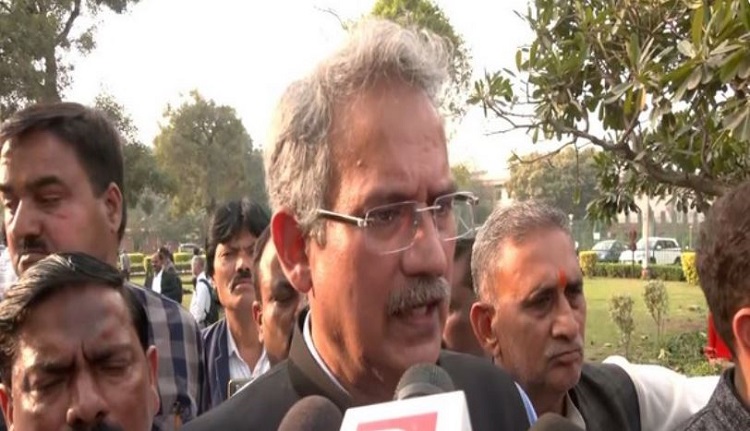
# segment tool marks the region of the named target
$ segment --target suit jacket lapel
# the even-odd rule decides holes
[[[302,334],[302,327],[307,313],[303,312],[294,328],[288,361],[288,367],[292,384],[301,398],[312,395],[320,395],[329,399],[343,411],[354,405],[350,396],[339,388],[319,365],[307,347]]]
[[[214,377],[217,390],[218,388],[217,395],[220,395],[219,402],[226,400],[228,396],[229,368],[228,338],[228,328],[225,320],[223,320],[217,334],[216,341],[218,344],[218,353],[215,359],[214,369],[216,370]]]

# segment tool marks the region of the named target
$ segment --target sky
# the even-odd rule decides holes
[[[288,84],[307,73],[314,65],[337,47],[345,35],[336,17],[324,11],[332,10],[343,20],[355,19],[369,12],[375,0],[277,0],[264,2],[236,0],[142,0],[123,15],[101,14],[97,35],[97,49],[85,57],[76,59],[72,85],[65,95],[70,100],[91,104],[98,93],[107,92],[113,95],[133,118],[144,143],[150,145],[164,121],[163,113],[168,104],[179,105],[193,88],[220,104],[233,106],[256,144],[262,146],[265,141],[272,111],[279,97]],[[462,35],[471,55],[475,77],[503,68],[515,69],[515,53],[518,47],[532,41],[532,34],[514,11],[526,11],[527,0],[436,0],[458,33]],[[486,120],[480,108],[473,108],[452,133],[449,147],[451,164],[464,163],[492,177],[507,177],[506,162],[512,151],[524,152],[533,149],[530,138],[523,133],[487,135],[501,126],[495,121]]]

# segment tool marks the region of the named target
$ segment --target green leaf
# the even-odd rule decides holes
[[[614,102],[620,99],[623,94],[627,91],[633,86],[633,82],[627,81],[629,82],[624,82],[613,87],[610,92],[612,94],[604,100],[604,104],[609,104]]]
[[[746,59],[746,54],[740,51],[733,54],[727,57],[722,65],[719,70],[719,77],[722,84],[725,84],[732,80],[736,76],[739,69],[741,63],[743,59]]]
[[[516,66],[519,71],[521,70],[522,62],[522,54],[521,50],[518,50],[515,56]]]
[[[691,28],[692,42],[694,46],[698,46],[701,44],[701,40],[703,32],[703,28],[705,13],[705,9],[703,5],[695,10],[693,15]]]
[[[703,76],[702,71],[702,67],[696,67],[693,71],[689,77],[686,82],[687,90],[692,90],[696,88],[701,81]]]
[[[677,44],[678,51],[688,58],[693,59],[697,54],[695,48],[692,43],[688,40],[682,40]]]

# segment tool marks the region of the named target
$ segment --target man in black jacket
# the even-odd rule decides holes
[[[187,430],[275,430],[294,402],[308,395],[323,395],[342,409],[392,400],[398,380],[409,367],[419,363],[438,363],[450,374],[457,388],[466,392],[473,430],[526,430],[534,413],[525,409],[522,392],[507,374],[483,359],[441,351],[441,338],[447,314],[455,240],[473,233],[473,206],[477,200],[468,192],[458,192],[450,174],[443,121],[438,112],[438,91],[446,75],[447,52],[442,40],[431,34],[409,30],[387,20],[362,21],[343,48],[323,62],[309,76],[289,86],[278,106],[265,160],[269,196],[274,212],[271,223],[272,238],[284,273],[295,288],[306,294],[311,308],[296,325],[288,358],[224,403],[189,425]]]
[[[167,297],[180,304],[182,303],[183,290],[181,280],[171,259],[170,253],[166,248],[162,247],[152,256],[152,263],[154,271],[154,276],[149,286],[150,289]]]

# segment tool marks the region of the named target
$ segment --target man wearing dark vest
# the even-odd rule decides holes
[[[717,377],[689,378],[659,366],[630,364],[623,358],[610,358],[601,364],[584,363],[584,337],[586,317],[586,302],[583,289],[583,279],[569,228],[569,219],[563,212],[541,203],[529,201],[496,208],[478,233],[472,255],[472,274],[479,301],[472,306],[471,319],[475,335],[498,366],[507,370],[529,395],[539,415],[550,412],[563,415],[583,429],[628,431],[632,430],[655,431],[672,430],[704,405],[717,382]]]
[[[448,371],[456,388],[465,391],[473,430],[527,430],[535,413],[525,407],[521,391],[507,373],[478,357],[441,351],[441,338],[447,312],[455,240],[472,233],[474,196],[457,190],[450,173],[444,125],[437,108],[438,91],[446,75],[447,52],[442,40],[429,33],[405,29],[387,20],[366,20],[351,31],[345,46],[284,92],[266,146],[266,182],[272,207],[271,234],[282,268],[290,283],[308,297],[310,311],[301,315],[294,329],[289,357],[217,408],[189,424],[187,430],[276,430],[289,409],[304,396],[320,395],[329,399],[343,412],[350,407],[391,401],[401,375],[412,365],[434,362]]]
[[[750,180],[727,193],[714,203],[701,229],[700,246],[697,252],[697,268],[703,290],[719,336],[724,340],[731,353],[735,366],[724,371],[719,384],[706,407],[694,416],[682,429],[689,431],[723,431],[748,429],[750,425],[750,396],[748,392],[748,382],[750,378],[750,216]]]

